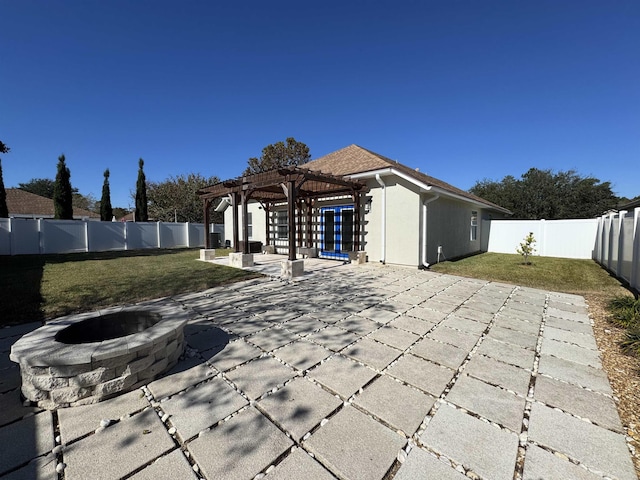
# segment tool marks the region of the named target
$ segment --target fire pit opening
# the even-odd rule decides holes
[[[55,334],[55,341],[66,344],[78,344],[98,342],[122,337],[143,331],[153,326],[162,320],[161,316],[150,312],[140,311],[123,311],[90,318],[73,324]]]

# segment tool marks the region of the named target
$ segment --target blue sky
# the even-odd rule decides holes
[[[65,153],[73,187],[100,198],[104,169],[110,168],[113,206],[129,207],[136,180],[138,158],[144,158],[147,180],[161,181],[172,175],[195,173],[224,179],[239,176],[250,156],[258,156],[264,146],[292,136],[308,145],[314,158],[354,143],[397,160],[466,190],[482,178],[518,177],[532,167],[577,171],[612,183],[615,194],[632,198],[640,193],[637,169],[640,151],[640,3],[636,1],[428,1],[218,2],[204,1],[0,0],[0,139],[13,149],[1,159],[6,188],[34,178],[54,178],[58,154]]]

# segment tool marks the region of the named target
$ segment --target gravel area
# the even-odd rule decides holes
[[[594,322],[593,329],[597,344],[601,354],[602,364],[607,374],[614,393],[620,418],[627,435],[627,440],[632,449],[632,458],[637,474],[640,478],[640,412],[637,408],[640,404],[640,357],[625,354],[620,350],[619,342],[624,338],[624,330],[609,320],[609,316],[606,306],[607,299],[597,295],[584,295],[589,305],[589,312]]]

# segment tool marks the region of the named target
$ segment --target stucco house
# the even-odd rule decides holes
[[[229,181],[201,190],[204,199],[228,193],[217,209],[225,209],[225,239],[234,245],[234,234],[241,243],[244,238],[267,245],[278,253],[288,253],[293,240],[297,245],[296,251],[325,258],[346,259],[352,251],[364,251],[368,261],[411,266],[426,267],[440,260],[469,255],[481,251],[482,220],[505,217],[511,214],[508,210],[386,157],[356,145],[351,145],[289,171],[280,171],[282,182],[272,175],[258,174]],[[285,178],[299,178],[300,192],[291,206],[287,202],[289,185],[297,185],[295,179],[290,184],[285,182]],[[294,224],[290,218],[292,212],[297,217]],[[297,231],[291,235],[292,224]],[[243,208],[239,210],[241,194]],[[245,225],[243,212],[248,219]],[[241,232],[237,225],[244,225]],[[236,218],[234,231],[234,210]],[[255,190],[261,194],[251,194]]]

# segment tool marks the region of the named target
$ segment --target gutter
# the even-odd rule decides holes
[[[230,197],[224,197],[217,206],[214,211],[218,213],[224,212],[231,204],[231,200]]]
[[[441,195],[437,194],[433,198],[427,199],[423,202],[422,208],[423,212],[422,225],[422,261],[420,267],[426,269],[430,267],[430,265],[427,261],[427,213],[428,209],[427,205],[432,202],[438,199]]]

